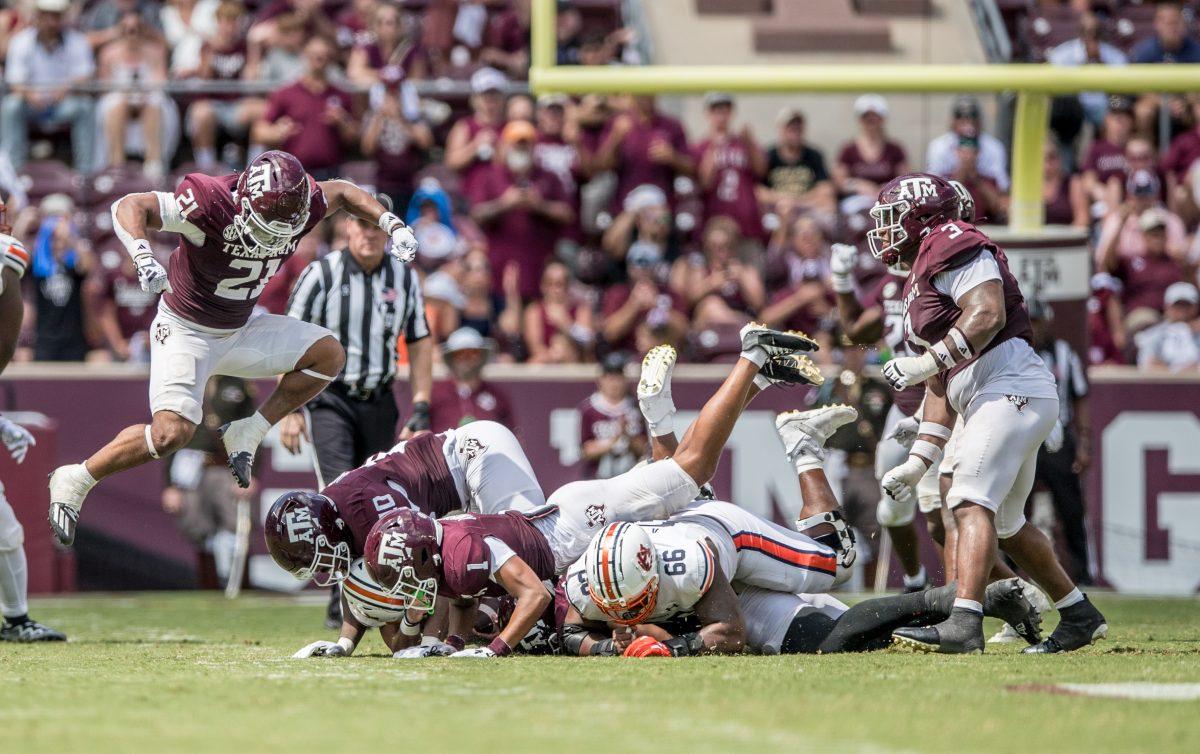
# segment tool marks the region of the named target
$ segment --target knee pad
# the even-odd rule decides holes
[[[876,510],[876,520],[881,526],[891,528],[909,525],[913,520],[915,512],[915,504],[910,502],[906,504],[897,501],[885,494],[881,498]]]

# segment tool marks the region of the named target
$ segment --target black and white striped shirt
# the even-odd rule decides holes
[[[1056,339],[1051,348],[1039,351],[1039,355],[1056,380],[1060,404],[1060,420],[1064,427],[1070,427],[1074,411],[1074,401],[1087,396],[1089,390],[1086,372],[1079,356],[1066,340]]]
[[[397,339],[401,334],[408,344],[430,335],[418,277],[414,271],[390,255],[385,255],[381,265],[370,273],[364,271],[349,252],[344,250],[334,252],[309,264],[295,283],[288,305],[289,316],[326,327],[334,333],[346,350],[346,364],[337,381],[354,390],[372,390],[393,378],[396,372]]]

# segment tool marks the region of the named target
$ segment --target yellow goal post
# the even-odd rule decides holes
[[[950,65],[841,65],[557,66],[556,0],[532,0],[530,86],[535,93],[570,93],[697,94],[717,90],[739,93],[847,93],[869,91],[896,93],[1017,92],[1017,102],[1013,130],[1011,229],[1022,231],[1036,230],[1043,225],[1043,149],[1047,130],[1049,95],[1090,91],[1129,92],[1200,92],[1200,64],[1059,67],[1042,64]]]

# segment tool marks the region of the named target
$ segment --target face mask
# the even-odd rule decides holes
[[[509,151],[505,158],[506,164],[510,171],[517,173],[526,173],[531,169],[533,160],[531,152],[524,150],[514,150]]]

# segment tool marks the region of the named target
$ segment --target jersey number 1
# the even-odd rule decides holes
[[[234,259],[230,264],[231,269],[247,271],[244,275],[223,279],[218,285],[215,291],[217,295],[227,299],[242,301],[250,299],[256,299],[262,292],[270,278],[276,273],[281,263],[281,258],[273,258],[266,262],[264,271],[264,263],[260,260]],[[254,282],[258,284],[251,287]]]

